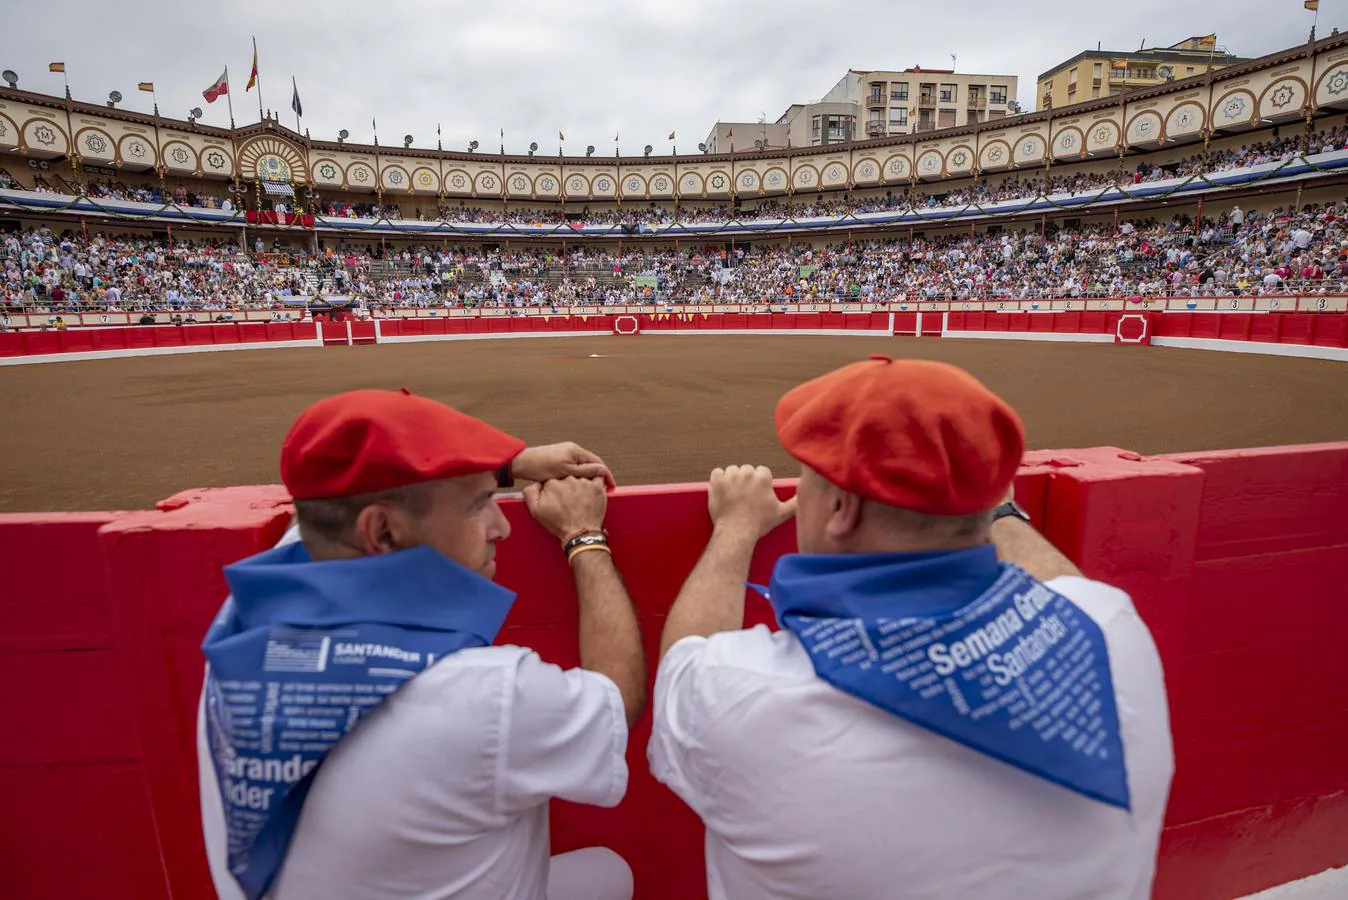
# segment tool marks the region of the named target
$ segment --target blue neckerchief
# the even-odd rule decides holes
[[[795,634],[810,657],[818,676],[835,687],[919,726],[1081,794],[1128,810],[1130,801],[1119,722],[1106,644],[1099,626],[1077,606],[1016,567],[999,562],[991,545],[964,550],[906,554],[834,555],[787,555],[778,560],[767,592],[780,625]]]
[[[210,667],[205,688],[206,731],[225,811],[229,868],[249,900],[263,897],[280,870],[315,772],[333,746],[398,687],[442,658],[464,648],[491,645],[516,595],[426,547],[342,561],[312,562],[301,543],[291,543],[224,568],[232,591],[205,638],[202,648]]]

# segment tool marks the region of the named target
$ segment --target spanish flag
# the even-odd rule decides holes
[[[1318,11],[1319,4],[1319,0],[1304,0],[1304,5],[1305,9],[1313,11]]]
[[[49,72],[56,73],[63,73],[66,71],[64,62],[53,62],[49,64]]]
[[[564,141],[565,139],[564,133],[559,130],[559,141]]]
[[[245,90],[247,92],[258,83],[258,56],[255,36],[253,39],[253,51],[254,49],[251,71]]]
[[[153,93],[155,89],[153,82],[138,82],[138,90],[145,92]]]

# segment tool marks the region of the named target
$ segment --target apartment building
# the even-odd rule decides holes
[[[1020,111],[1016,101],[1019,79],[1014,75],[963,74],[951,70],[914,67],[898,71],[850,71],[824,99],[836,99],[844,93],[857,104],[862,137],[873,138],[916,133],[1000,119]]]
[[[1104,51],[1099,44],[1095,51],[1084,51],[1038,76],[1036,94],[1039,109],[1056,108],[1194,76],[1248,61],[1230,53],[1218,45],[1216,34],[1191,37],[1168,47],[1145,48],[1145,44],[1136,51]]]
[[[915,67],[898,71],[873,71],[851,70],[817,102],[791,105],[774,123],[717,122],[703,142],[707,152],[727,152],[733,144],[735,150],[755,149],[761,141],[764,149],[783,146],[808,147],[914,133],[1000,119],[1020,112],[1016,99],[1019,79],[1014,75],[961,74],[948,70]]]

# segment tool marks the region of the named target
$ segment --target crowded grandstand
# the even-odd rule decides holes
[[[0,168],[0,300],[6,313],[172,313],[182,323],[231,319],[236,311],[276,310],[277,319],[304,315],[311,303],[336,298],[358,316],[394,316],[396,310],[466,309],[550,313],[570,308],[734,304],[784,309],[802,303],[1323,295],[1348,292],[1348,202],[1336,187],[1348,155],[1348,129],[1326,102],[1318,114],[1291,109],[1255,120],[1241,91],[1218,92],[1221,80],[1241,73],[1238,67],[1204,79],[1213,98],[1208,127],[1193,130],[1191,101],[1109,122],[1098,117],[1088,138],[1067,111],[1048,110],[1043,135],[1057,142],[1053,152],[1001,131],[954,129],[939,153],[900,139],[853,142],[846,157],[794,150],[783,162],[731,154],[727,187],[714,157],[665,160],[669,168],[623,161],[583,176],[572,162],[514,164],[501,157],[498,174],[468,172],[463,155],[442,154],[437,174],[394,156],[372,195],[355,183],[367,178],[359,158],[341,168],[334,148],[315,148],[304,158],[273,119],[243,130],[230,153],[189,157],[181,142],[159,166],[92,166],[89,156],[39,152],[58,137],[41,119],[28,144],[29,168]],[[413,171],[422,189],[381,190]],[[61,327],[55,319],[7,320],[3,326]],[[227,179],[209,177],[209,166],[247,166]],[[1244,66],[1258,72],[1287,53]],[[1104,102],[1072,109],[1118,111]],[[1034,128],[1042,113],[1019,117]],[[1077,140],[1081,153],[1059,153]]]

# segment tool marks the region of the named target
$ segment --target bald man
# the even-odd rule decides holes
[[[711,900],[909,898],[1147,900],[1173,767],[1163,673],[1150,634],[1124,592],[1086,578],[1036,532],[1009,494],[1024,448],[1022,424],[1010,408],[965,372],[943,364],[876,357],[820,377],[785,394],[775,414],[779,441],[801,465],[796,497],[779,501],[767,468],[742,466],[712,472],[709,495],[713,537],[671,609],[662,638],[649,755],[652,771],[703,819]],[[782,629],[743,629],[744,584],[757,540],[794,515],[799,552],[779,559],[766,592]]]

